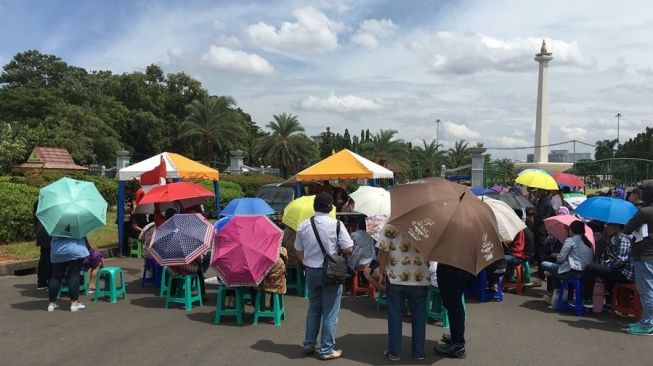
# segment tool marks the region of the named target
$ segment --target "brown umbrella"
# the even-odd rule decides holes
[[[388,222],[409,239],[422,254],[430,260],[433,260],[463,269],[475,275],[487,266],[503,257],[503,251],[495,217],[490,207],[479,200],[467,187],[439,178],[427,178],[394,187],[391,191],[391,216]]]

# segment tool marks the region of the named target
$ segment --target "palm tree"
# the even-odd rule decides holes
[[[612,140],[604,139],[596,142],[595,153],[595,160],[609,159],[614,158],[615,148],[618,142],[617,139]]]
[[[199,145],[199,154],[203,163],[209,164],[214,156],[215,150],[224,151],[235,145],[241,138],[244,134],[245,130],[240,115],[234,112],[235,101],[231,97],[221,96],[206,96],[200,99],[196,99],[188,106],[189,112],[187,117],[180,126],[181,133],[180,138],[193,146]]]
[[[395,130],[385,130],[381,129],[376,135],[372,136],[370,140],[361,145],[361,150],[367,157],[385,167],[390,167],[398,170],[405,171],[409,169],[409,156],[410,150],[405,142],[401,139],[394,139],[394,135],[399,131]]]
[[[280,115],[273,115],[274,121],[269,122],[266,126],[272,130],[272,134],[260,138],[257,142],[256,153],[264,157],[264,160],[268,163],[279,167],[282,175],[286,177],[291,173],[297,172],[302,166],[316,158],[318,153],[317,148],[313,142],[304,134],[304,129],[300,124],[296,116],[289,114],[283,113]]]
[[[428,143],[424,140],[422,140],[423,146],[416,146],[413,151],[416,159],[421,165],[426,175],[431,176],[438,174],[440,170],[440,166],[444,160],[444,153],[440,151],[441,145],[436,143],[435,139]]]
[[[468,143],[465,142],[465,140],[460,140],[455,142],[455,144],[453,148],[448,149],[447,153],[448,163],[449,168],[455,168],[470,164],[471,162],[471,153],[469,150]]]

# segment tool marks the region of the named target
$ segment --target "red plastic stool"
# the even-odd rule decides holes
[[[355,297],[360,293],[364,294],[368,294],[371,299],[375,299],[375,288],[371,283],[363,284],[362,279],[364,279],[364,270],[361,269],[356,271],[352,279],[351,297]]]
[[[503,290],[513,288],[517,290],[517,295],[523,295],[525,286],[524,279],[524,269],[522,264],[517,264],[515,265],[510,265],[509,268],[512,267],[516,273],[515,282],[510,282],[511,278],[511,270],[506,270],[505,275],[504,273]]]
[[[639,295],[635,284],[617,283],[614,287],[612,292],[611,313],[613,316],[617,311],[622,315],[633,315],[636,320],[641,319],[642,307]]]

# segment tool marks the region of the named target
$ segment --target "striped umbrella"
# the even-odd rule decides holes
[[[185,265],[191,263],[209,249],[212,243],[214,228],[212,224],[199,214],[176,214],[155,230],[149,249],[149,252],[156,261],[161,265]]]

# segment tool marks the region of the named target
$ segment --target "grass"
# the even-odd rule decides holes
[[[115,223],[116,219],[116,212],[109,211],[107,215],[107,225],[92,232],[89,236],[89,240],[93,248],[97,249],[117,246],[118,241],[117,226]],[[0,258],[5,257],[13,259],[33,259],[38,258],[40,254],[40,250],[38,246],[36,246],[35,241],[29,241],[3,245],[0,246]]]

